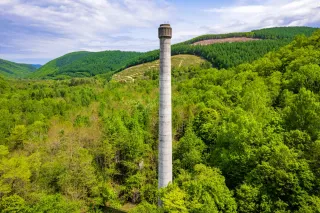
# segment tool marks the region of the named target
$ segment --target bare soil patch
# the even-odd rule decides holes
[[[239,37],[235,37],[233,38],[214,39],[210,39],[196,42],[191,45],[208,45],[218,43],[225,43],[230,42],[228,43],[237,42],[245,42],[249,41],[262,40],[260,39],[255,38]]]

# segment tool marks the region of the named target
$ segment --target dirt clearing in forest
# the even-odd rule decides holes
[[[262,40],[260,39],[255,38],[239,37],[235,37],[231,38],[215,39],[210,39],[196,42],[191,45],[208,45],[218,43],[225,43],[230,42],[228,43],[237,42],[245,42],[249,41]]]

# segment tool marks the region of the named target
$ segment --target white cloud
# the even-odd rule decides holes
[[[245,31],[267,27],[282,26],[312,25],[316,24],[320,25],[320,0],[237,0],[233,5],[206,9],[198,8],[197,2],[193,1],[190,8],[184,3],[177,4],[172,0],[49,0],[0,0],[0,57],[10,60],[19,61],[19,57],[25,61],[29,58],[31,63],[36,63],[38,58],[42,61],[55,58],[69,52],[81,50],[98,51],[115,49],[139,51],[148,51],[158,47],[157,28],[160,23],[170,21],[173,27],[173,42],[180,42],[202,34],[211,33],[220,33],[240,31]],[[208,0],[207,5],[211,4]]]
[[[204,10],[207,12],[224,13],[242,13],[246,14],[259,13],[264,12],[267,8],[266,6],[256,5],[249,5],[245,6],[230,7],[224,8],[216,8]]]
[[[249,29],[255,29],[267,27],[284,26],[298,26],[316,23],[320,23],[320,4],[319,0],[270,0],[268,1],[259,1],[255,2],[239,1],[239,4],[228,7],[206,9],[204,12],[207,12],[208,16],[215,17],[217,18],[217,22],[207,26],[214,32],[224,32],[245,31]]]
[[[115,2],[104,0],[80,0],[76,1],[70,0],[47,0],[44,5],[42,1],[34,0],[28,1],[19,1],[8,5],[11,7],[2,12],[8,15],[12,15],[23,18],[26,18],[30,24],[34,24],[41,25],[52,30],[61,30],[65,33],[72,35],[90,34],[95,35],[100,32],[113,32],[121,29],[124,27],[145,27],[150,26],[151,23],[165,19],[168,15],[168,7],[161,7],[154,1],[144,0],[134,1],[136,0],[113,1]],[[122,2],[123,4],[117,3]]]
[[[119,48],[125,50],[129,46],[134,50],[149,50],[145,48],[140,48],[138,42],[133,40],[132,45],[121,45],[121,42],[109,37],[119,33],[125,34],[128,37],[141,38],[144,36],[140,34],[133,35],[131,31],[135,29],[146,29],[156,26],[160,23],[168,19],[171,6],[163,0],[80,0],[76,1],[72,0],[48,0],[44,1],[40,0],[0,0],[0,27],[2,22],[6,23],[6,34],[12,34],[6,37],[7,45],[12,44],[20,51],[25,52],[29,52],[35,55],[47,54],[46,59],[49,56],[56,57],[68,52],[86,48],[86,49],[96,51]],[[10,59],[12,55],[18,55],[15,53],[7,54],[7,58]],[[5,55],[0,50],[0,54]],[[101,43],[101,46],[96,45]]]

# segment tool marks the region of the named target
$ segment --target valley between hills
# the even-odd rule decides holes
[[[299,213],[318,212],[320,207],[320,32],[318,28],[304,27],[278,27],[238,33],[203,35],[184,42],[172,45],[172,61],[173,183],[158,192],[157,188],[159,69],[159,49],[143,53],[131,51],[73,52],[52,60],[42,66],[23,64],[0,60],[0,212],[150,212],[224,212],[228,213],[265,212],[290,212]],[[159,196],[164,203],[160,209],[157,204]]]

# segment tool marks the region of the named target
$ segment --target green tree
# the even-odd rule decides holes
[[[30,213],[32,212],[27,204],[24,199],[19,196],[15,194],[13,195],[8,197],[2,198],[1,202],[0,203],[0,208],[1,212],[6,213]]]
[[[296,96],[295,94],[291,103],[284,110],[286,120],[288,128],[293,130],[296,129],[308,132],[312,137],[316,137],[318,134],[320,129],[320,125],[319,121],[320,119],[320,103],[317,95],[310,91],[302,88]]]
[[[164,211],[167,212],[177,213],[180,212],[188,212],[186,201],[186,199],[187,193],[181,189],[176,185],[173,185],[171,184],[163,191],[161,196],[161,200],[163,207]]]
[[[161,198],[164,210],[168,212],[223,212],[227,213],[236,212],[237,206],[232,193],[225,184],[225,180],[218,169],[207,167],[201,163],[194,166],[194,170],[190,173],[183,171],[179,174],[174,184],[170,185],[162,191]]]
[[[0,196],[6,195],[12,193],[16,193],[20,195],[25,194],[28,192],[28,188],[29,188],[31,172],[30,171],[30,166],[28,162],[26,157],[22,156],[13,156],[15,157],[1,159],[0,164]]]
[[[53,195],[48,195],[42,196],[38,202],[31,208],[31,212],[38,213],[68,213],[70,212],[79,213],[81,212],[80,207],[80,203],[69,201],[64,198],[60,194],[57,194]]]
[[[205,158],[205,154],[204,152],[206,148],[206,146],[203,141],[196,136],[192,129],[192,127],[188,127],[184,135],[177,144],[175,148],[174,149],[174,159],[178,159],[175,161],[175,165],[174,167],[180,168],[188,170],[188,169],[192,170],[193,167],[197,164],[203,163],[206,159]]]
[[[250,172],[246,178],[245,183],[237,190],[237,194],[239,202],[239,209],[242,212],[264,212],[287,211],[297,210],[305,201],[305,195],[311,192],[314,186],[315,177],[305,159],[299,159],[299,155],[282,144],[283,145],[278,145],[272,148],[272,151],[267,162],[263,162]]]
[[[13,149],[22,148],[24,145],[24,143],[27,139],[27,127],[26,129],[25,125],[16,125],[12,130],[9,138],[8,139],[8,143],[10,148]]]
[[[144,202],[146,201],[142,202],[138,205],[134,209],[129,211],[129,213],[157,213],[161,211],[159,210],[158,210],[157,206],[146,202]]]

